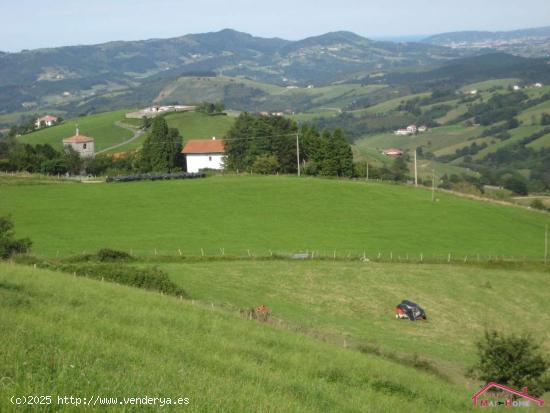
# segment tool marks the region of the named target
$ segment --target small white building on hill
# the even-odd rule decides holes
[[[223,140],[217,140],[215,137],[210,140],[188,140],[185,145],[182,151],[186,158],[187,172],[198,172],[203,169],[210,169],[221,170],[225,168],[223,162],[224,160],[225,152]]]
[[[58,122],[59,118],[55,116],[51,115],[48,115],[41,117],[36,120],[35,123],[36,128],[39,128],[45,126],[51,126]]]
[[[63,144],[64,148],[71,148],[77,152],[78,152],[81,158],[90,158],[94,157],[95,151],[95,142],[93,138],[82,135],[80,135],[78,127],[76,129],[76,135],[63,139]]]

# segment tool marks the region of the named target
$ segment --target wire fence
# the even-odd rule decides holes
[[[123,250],[132,256],[137,261],[175,262],[214,261],[241,261],[252,260],[306,261],[380,263],[442,264],[490,264],[495,265],[540,264],[544,265],[548,264],[548,259],[543,256],[539,258],[532,256],[520,255],[477,253],[466,254],[449,252],[427,253],[420,252],[405,253],[397,251],[337,249],[310,249],[294,251],[285,251],[266,249],[246,249],[206,248],[205,247],[188,249],[183,248],[167,249],[156,248],[135,250],[131,248]],[[78,260],[79,255],[86,257],[94,252],[85,250],[79,253],[61,254],[58,250],[55,255],[55,259],[62,259],[69,258]],[[42,258],[54,258],[50,256]]]

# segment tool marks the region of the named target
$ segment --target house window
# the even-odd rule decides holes
[[[85,142],[83,145],[83,149],[86,149],[87,148],[87,144]]]
[[[212,156],[209,156],[209,161],[212,161]]]

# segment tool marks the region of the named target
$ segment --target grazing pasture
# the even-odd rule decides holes
[[[11,396],[50,395],[55,404],[43,408],[49,411],[74,411],[85,406],[57,405],[57,396],[71,396],[96,401],[95,411],[120,412],[125,398],[138,397],[188,398],[188,405],[167,405],[161,410],[198,412],[213,411],[237,412],[250,411],[291,412],[380,412],[403,411],[434,412],[464,412],[470,405],[470,388],[444,380],[431,373],[354,349],[335,346],[277,326],[248,320],[236,313],[206,306],[196,301],[183,300],[137,289],[48,271],[0,263],[0,374],[2,378],[0,389],[0,410],[7,412],[22,410],[9,402]],[[123,405],[123,411],[159,411],[161,406]],[[116,400],[115,405],[104,405],[95,398]]]
[[[449,253],[460,261],[467,255],[472,259],[479,254],[484,259],[497,256],[542,260],[544,248],[544,225],[550,223],[549,215],[521,208],[474,201],[443,193],[437,193],[436,202],[432,202],[430,189],[361,181],[345,181],[313,178],[237,176],[218,176],[210,178],[177,182],[159,181],[155,182],[40,185],[0,185],[0,215],[12,215],[19,235],[32,237],[34,254],[49,256],[79,254],[108,247],[130,251],[138,255],[175,255],[180,248],[183,255],[220,255],[221,248],[228,255],[261,255],[314,251],[319,255],[332,256],[335,250],[338,256],[356,255],[381,256],[385,259],[424,258],[447,259]]]
[[[101,150],[125,141],[131,138],[133,134],[130,130],[114,125],[119,121],[125,122],[126,109],[121,111],[110,112],[76,118],[68,120],[59,125],[41,129],[29,134],[22,136],[18,139],[22,142],[32,144],[49,144],[57,149],[61,149],[63,139],[74,135],[77,124],[80,130],[80,134],[94,138],[96,151]]]

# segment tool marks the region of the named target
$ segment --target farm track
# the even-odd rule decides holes
[[[140,137],[146,132],[144,130],[138,129],[133,128],[125,124],[120,121],[116,121],[115,124],[118,127],[134,132],[134,134],[130,139],[109,147],[96,152],[96,155],[108,152],[119,147],[121,147],[136,140]]]

